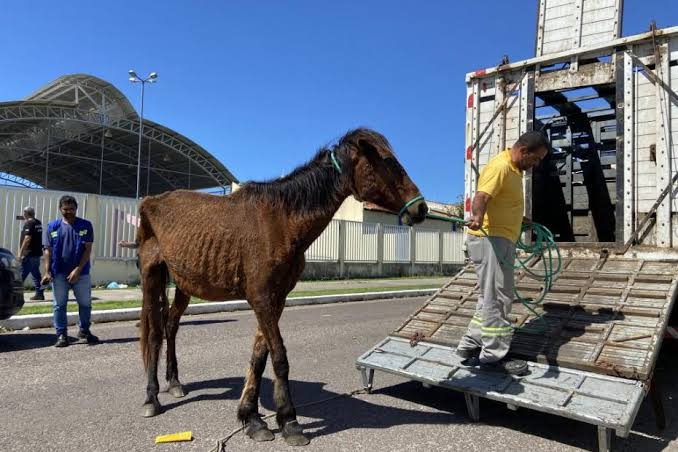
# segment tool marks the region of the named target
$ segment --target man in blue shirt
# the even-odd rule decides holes
[[[78,337],[85,340],[89,344],[97,343],[99,339],[90,332],[91,302],[90,258],[93,240],[93,228],[90,222],[76,216],[77,202],[73,196],[65,195],[60,198],[59,207],[62,217],[49,223],[48,227],[43,230],[43,241],[45,260],[45,275],[42,280],[44,284],[52,281],[54,296],[53,306],[54,316],[54,324],[57,336],[56,347],[64,347],[69,345],[67,330],[67,309],[68,291],[72,290],[77,301],[79,310],[79,323],[80,329]]]

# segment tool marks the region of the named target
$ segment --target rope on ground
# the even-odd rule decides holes
[[[481,227],[480,231],[490,242],[499,261],[505,266],[518,270],[524,270],[528,276],[543,283],[543,289],[536,299],[522,296],[514,286],[514,295],[537,320],[543,323],[545,329],[548,330],[548,324],[541,314],[537,312],[535,308],[540,305],[551,288],[554,278],[562,269],[561,255],[553,234],[549,229],[538,223],[522,224],[520,235],[515,247],[527,255],[524,259],[516,256],[517,263],[508,262],[497,250],[494,242],[485,229]],[[429,217],[438,220],[446,221],[462,225],[466,225],[468,221],[463,218],[455,217],[444,217],[436,215],[426,215]],[[524,232],[532,230],[534,241],[530,244],[525,243],[522,238]],[[543,273],[534,270],[534,266],[540,259],[543,263]]]
[[[346,397],[352,397],[361,394],[367,394],[367,389],[362,388],[323,399],[295,406],[296,409],[317,405],[341,398]],[[209,450],[211,452],[226,452],[226,445],[229,440],[237,434],[245,430],[246,426],[244,424],[243,426],[233,431],[223,438],[217,441],[215,447]],[[260,419],[265,420],[274,417],[275,413],[268,414]]]

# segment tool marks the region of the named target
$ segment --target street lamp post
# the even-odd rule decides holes
[[[158,74],[155,72],[151,72],[147,78],[140,78],[133,69],[128,71],[129,77],[129,81],[133,83],[141,83],[141,97],[140,120],[139,129],[138,152],[137,168],[136,191],[136,199],[139,199],[140,184],[141,149],[142,147],[143,125],[144,99],[145,85],[147,83],[156,83]]]

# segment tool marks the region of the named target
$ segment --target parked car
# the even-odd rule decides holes
[[[24,303],[23,288],[23,282],[21,279],[21,273],[18,262],[10,251],[0,247],[0,320],[7,319],[18,312],[22,307]]]

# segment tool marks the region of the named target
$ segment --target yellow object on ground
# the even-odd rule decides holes
[[[192,432],[187,430],[186,432],[182,432],[164,435],[157,436],[155,442],[156,444],[163,443],[173,442],[188,441],[192,441]]]

